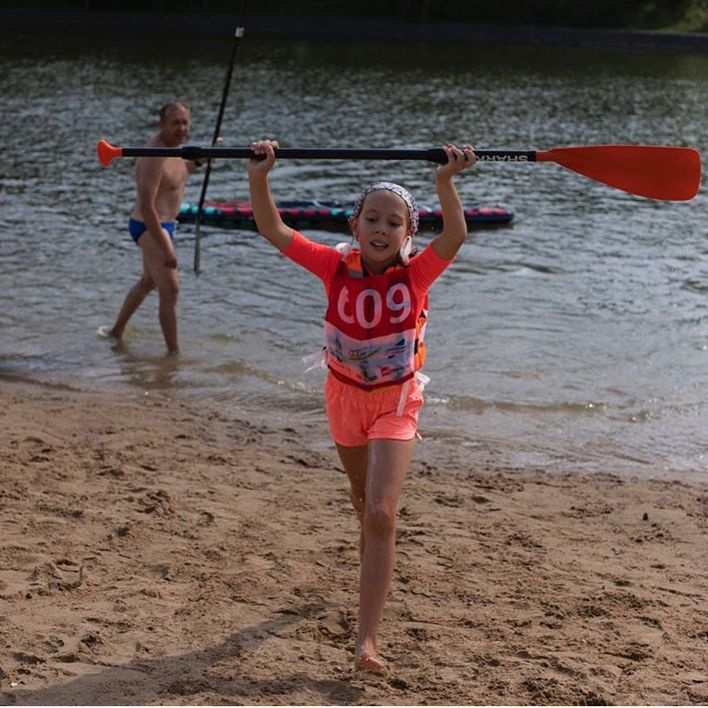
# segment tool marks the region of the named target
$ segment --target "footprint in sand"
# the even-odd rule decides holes
[[[41,592],[56,590],[63,591],[78,588],[84,581],[84,566],[67,559],[61,559],[54,562],[47,562],[35,567],[30,576],[31,587]]]

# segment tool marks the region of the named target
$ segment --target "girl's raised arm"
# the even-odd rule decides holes
[[[466,239],[467,229],[462,204],[453,180],[454,175],[475,164],[476,158],[473,149],[470,145],[465,145],[461,150],[451,143],[443,147],[448,157],[448,162],[438,167],[435,174],[436,185],[443,218],[443,227],[441,232],[432,242],[432,246],[438,256],[446,260],[453,259]]]
[[[274,141],[263,140],[254,142],[251,147],[256,154],[265,156],[262,160],[249,159],[248,170],[251,204],[258,231],[281,251],[285,250],[291,243],[293,236],[293,229],[285,225],[278,212],[270,188],[268,174],[275,163],[275,157],[274,148],[278,148],[278,143]]]

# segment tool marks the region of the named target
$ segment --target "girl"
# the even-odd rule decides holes
[[[472,147],[444,146],[448,161],[436,169],[435,182],[443,216],[443,231],[418,255],[411,257],[411,243],[418,226],[418,209],[412,196],[401,186],[388,182],[377,183],[365,190],[355,206],[350,224],[359,249],[347,252],[311,241],[282,223],[269,187],[268,174],[274,165],[277,142],[263,140],[251,145],[260,160],[249,160],[248,169],[251,201],[259,232],[285,255],[322,279],[329,302],[325,317],[327,378],[325,386],[326,407],[331,433],[351,485],[351,500],[360,521],[360,589],[359,630],[355,651],[356,668],[382,674],[386,668],[377,651],[377,633],[393,574],[395,555],[395,522],[398,499],[414,450],[424,377],[420,372],[425,354],[423,339],[427,309],[427,292],[438,276],[449,266],[465,239],[467,230],[460,200],[452,176],[477,162]]]

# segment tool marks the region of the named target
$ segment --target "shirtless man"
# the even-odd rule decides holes
[[[159,319],[169,354],[178,354],[177,302],[179,289],[176,253],[172,241],[188,175],[200,167],[199,163],[176,157],[141,157],[136,160],[135,174],[137,189],[137,198],[129,219],[129,232],[143,253],[143,272],[139,281],[129,290],[113,327],[98,329],[100,334],[121,340],[127,322],[149,293],[157,287],[159,298]],[[190,113],[186,106],[177,102],[165,104],[160,110],[159,132],[146,144],[151,147],[178,147],[186,141],[190,127]]]

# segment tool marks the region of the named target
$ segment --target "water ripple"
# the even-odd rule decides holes
[[[132,43],[54,40],[40,48],[8,41],[0,52],[0,82],[5,110],[1,127],[3,224],[0,242],[0,377],[87,388],[178,391],[290,417],[321,410],[321,372],[304,373],[302,356],[318,349],[325,298],[320,284],[284,259],[253,232],[203,229],[202,276],[190,273],[195,232],[181,226],[176,242],[182,281],[180,322],[185,354],[176,367],[164,359],[155,298],[150,298],[132,320],[125,345],[117,348],[94,336],[97,327],[111,322],[124,295],[140,274],[139,254],[124,228],[134,195],[131,159],[103,169],[93,155],[98,137],[126,145],[143,143],[154,129],[156,109],[176,92],[193,109],[193,143],[208,143],[217,111],[228,41],[182,46],[178,56],[168,44],[137,50]],[[689,203],[658,202],[634,197],[551,164],[483,165],[457,179],[464,203],[507,204],[517,215],[512,227],[471,233],[452,268],[432,289],[428,342],[429,404],[422,413],[422,428],[464,443],[484,438],[514,451],[529,463],[561,461],[591,470],[623,468],[705,472],[708,422],[706,187]],[[488,147],[540,148],[593,143],[708,144],[708,59],[692,57],[656,56],[579,50],[399,45],[392,54],[387,43],[277,43],[250,39],[239,58],[222,132],[226,145],[245,145],[260,137],[276,137],[285,145],[336,147],[431,147],[452,140]],[[271,182],[279,197],[351,203],[365,184],[382,177],[407,184],[421,202],[435,202],[434,166],[414,161],[388,164],[290,161],[278,165]],[[238,198],[247,192],[243,161],[216,161],[210,185],[211,198]],[[347,235],[313,232],[313,237],[331,244]],[[197,179],[189,183],[187,199],[195,201],[201,185]]]

